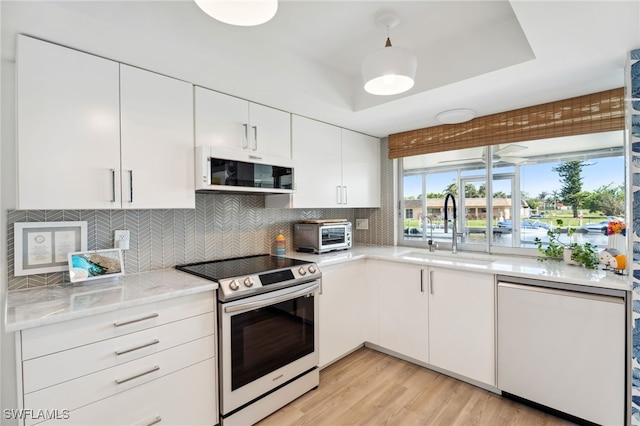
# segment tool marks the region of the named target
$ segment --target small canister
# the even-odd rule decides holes
[[[282,231],[280,231],[276,238],[276,245],[275,254],[278,256],[284,256],[286,252],[286,241]]]

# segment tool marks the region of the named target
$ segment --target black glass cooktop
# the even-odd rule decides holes
[[[313,262],[275,256],[266,254],[260,255],[201,262],[176,266],[177,269],[205,278],[216,281],[224,279],[267,273],[300,265],[305,265]]]

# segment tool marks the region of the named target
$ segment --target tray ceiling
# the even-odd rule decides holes
[[[281,1],[275,18],[259,27],[233,27],[208,17],[191,0],[163,1],[2,1],[2,58],[9,61],[15,58],[15,34],[23,33],[178,78],[264,104],[376,136],[436,125],[435,116],[441,111],[454,108],[472,108],[480,116],[622,86],[626,52],[640,46],[640,7],[637,1],[291,1]],[[393,44],[413,50],[419,58],[416,86],[404,94],[387,97],[372,96],[363,91],[359,64],[367,53],[384,45],[387,33],[374,24],[374,14],[383,8],[398,12],[402,22],[390,34]]]

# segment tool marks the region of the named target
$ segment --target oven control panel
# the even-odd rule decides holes
[[[264,292],[270,290],[269,286],[275,289],[282,288],[297,284],[306,280],[318,278],[321,276],[319,269],[315,263],[309,263],[288,268],[245,276],[223,279],[219,281],[220,288],[226,299],[247,296],[251,294]]]

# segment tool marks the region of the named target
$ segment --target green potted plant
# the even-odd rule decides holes
[[[574,243],[570,244],[569,249],[571,251],[570,258],[574,261],[583,266],[589,269],[597,269],[599,264],[598,256],[596,250],[597,247],[588,242],[582,244]]]
[[[563,220],[559,219],[556,222],[558,231],[548,230],[547,235],[549,241],[544,247],[542,240],[537,237],[534,239],[538,252],[544,255],[540,260],[551,259],[560,261],[564,260],[568,264],[582,265],[586,268],[591,269],[597,269],[599,262],[598,256],[596,251],[597,247],[589,242],[581,244],[575,242],[565,243],[560,240],[561,235],[560,230],[563,224]],[[571,238],[575,231],[574,227],[567,230],[567,237]]]

